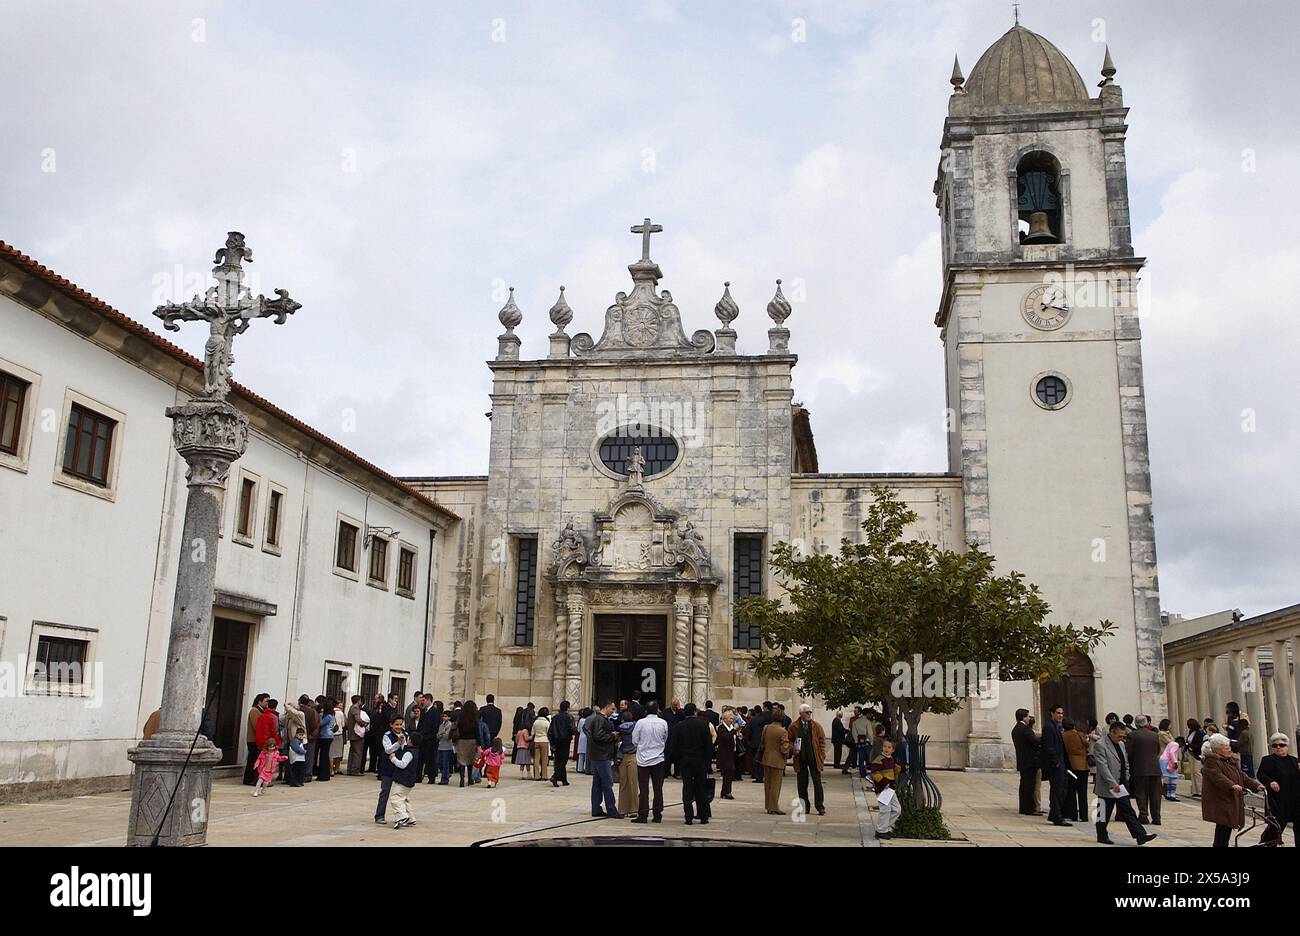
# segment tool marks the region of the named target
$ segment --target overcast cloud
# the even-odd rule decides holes
[[[954,52],[966,69],[1011,25],[1010,2],[790,2],[276,3],[5,3],[3,174],[0,236],[150,327],[164,277],[205,275],[227,230],[243,230],[256,257],[257,289],[287,288],[304,307],[284,328],[253,328],[237,343],[237,379],[396,474],[485,474],[489,371],[505,284],[516,286],[525,358],[545,356],[548,310],[563,283],[576,316],[569,332],[602,330],[603,314],[640,249],[627,227],[648,214],[666,227],[652,248],[689,331],[717,327],[711,311],[727,279],[740,306],[740,351],[763,351],[774,279],[803,285],[790,322],[797,398],[810,407],[823,471],[945,471],[941,345],[933,321],[940,288],[938,221],[931,194]],[[1097,31],[1109,42],[1131,112],[1128,157],[1136,251],[1150,258],[1142,328],[1163,606],[1190,615],[1238,606],[1250,615],[1300,601],[1297,268],[1300,262],[1295,180],[1300,177],[1293,63],[1300,13],[1295,3],[1026,3],[1021,22],[1058,44],[1094,87],[1103,55]],[[199,353],[203,330],[188,328],[177,341]]]

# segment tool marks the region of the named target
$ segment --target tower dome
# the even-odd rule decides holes
[[[1019,105],[1089,100],[1088,91],[1078,72],[1066,56],[1049,41],[1017,24],[1009,30],[984,52],[974,67],[965,85],[968,102],[977,105]]]

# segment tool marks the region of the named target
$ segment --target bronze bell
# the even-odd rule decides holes
[[[1047,212],[1043,211],[1035,211],[1030,214],[1029,221],[1029,231],[1023,236],[1022,243],[1029,244],[1056,243],[1058,239],[1052,230]]]

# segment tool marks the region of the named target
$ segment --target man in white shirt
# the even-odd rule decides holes
[[[638,816],[631,821],[645,825],[650,809],[649,787],[652,781],[654,794],[653,821],[657,823],[662,822],[663,802],[663,783],[665,768],[665,747],[669,731],[668,725],[658,714],[658,703],[653,701],[647,704],[645,717],[636,722],[633,732],[639,791]]]

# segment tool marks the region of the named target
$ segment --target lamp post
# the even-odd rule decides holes
[[[243,263],[253,261],[242,234],[231,231],[224,247],[215,252],[214,284],[205,293],[179,305],[169,302],[153,311],[169,330],[179,331],[179,321],[204,321],[211,327],[204,355],[204,389],[198,397],[165,411],[173,421],[174,445],[187,464],[187,496],[171,629],[164,678],[159,731],[127,752],[134,765],[127,845],[205,845],[213,768],[222,752],[198,732],[205,705],[213,620],[212,615],[223,495],[230,466],[247,448],[249,419],[228,402],[233,337],[244,332],[254,319],[272,317],[278,325],[301,306],[282,289],[275,290],[276,298],[254,297],[244,285]]]

